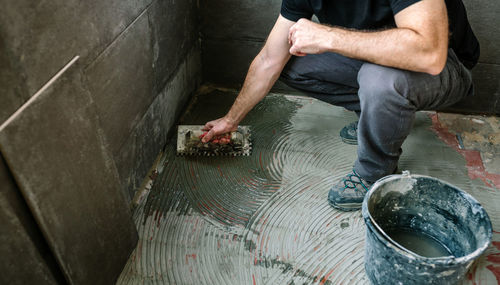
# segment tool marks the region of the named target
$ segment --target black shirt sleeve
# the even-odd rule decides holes
[[[302,18],[310,19],[313,14],[308,4],[308,0],[282,0],[281,10],[280,13],[283,17],[287,19],[295,22]]]
[[[389,0],[390,4],[392,10],[394,15],[395,15],[404,9],[416,3],[422,1],[420,0]]]

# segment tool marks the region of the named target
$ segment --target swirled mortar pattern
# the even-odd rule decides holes
[[[165,149],[162,169],[149,194],[133,212],[141,239],[118,280],[117,284],[368,284],[364,271],[364,226],[360,212],[340,212],[330,207],[326,201],[327,192],[333,183],[351,169],[356,155],[356,147],[342,143],[338,135],[339,129],[356,119],[354,115],[334,106],[310,98],[278,95],[269,95],[250,112],[243,124],[252,126],[253,150],[251,157],[180,157],[175,155],[175,141],[170,142]],[[469,179],[463,158],[442,142],[429,130],[430,120],[426,114],[418,113],[414,129],[404,146],[404,152],[399,169],[408,169],[413,173],[431,175],[450,182],[467,191],[481,201],[490,214],[495,229],[499,229],[499,211],[500,191],[486,187],[479,181]],[[231,92],[216,92],[198,96],[181,121],[182,124],[199,124],[224,114],[236,94]],[[493,266],[489,256],[495,256],[500,250],[492,247],[473,269],[465,283],[496,281],[488,266]],[[497,231],[493,240],[500,240]]]

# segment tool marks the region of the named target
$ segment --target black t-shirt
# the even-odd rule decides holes
[[[309,19],[315,14],[321,23],[348,28],[363,30],[369,30],[396,27],[394,17],[397,13],[420,0],[282,0],[281,13],[282,16],[292,21],[296,21],[303,17]],[[449,47],[452,48],[462,62],[466,67],[471,68],[476,64],[479,57],[479,44],[469,24],[464,6],[461,0],[446,0],[450,29],[450,34]]]

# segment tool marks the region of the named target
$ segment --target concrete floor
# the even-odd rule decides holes
[[[180,157],[175,155],[175,139],[168,144],[145,190],[138,197],[134,217],[141,239],[118,280],[117,284],[368,284],[364,271],[364,240],[365,228],[360,211],[347,213],[330,208],[326,200],[328,190],[335,181],[350,171],[356,156],[356,147],[342,143],[338,135],[341,127],[357,119],[355,115],[342,109],[310,98],[270,94],[250,113],[242,124],[251,126],[254,146],[251,157]],[[500,124],[498,118],[423,112],[419,112],[411,135],[404,144],[399,169],[436,177],[452,183],[470,193],[483,204],[490,216],[494,229],[493,244],[472,268],[463,284],[500,284],[500,176],[499,153]],[[216,90],[196,97],[181,120],[180,124],[203,124],[208,120],[224,115],[236,96],[235,92]]]

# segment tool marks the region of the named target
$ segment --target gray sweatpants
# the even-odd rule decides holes
[[[454,52],[450,48],[446,65],[443,71],[438,75],[434,76],[424,73],[415,72],[377,65],[349,58],[333,53],[327,53],[302,57],[292,57],[285,67],[281,75],[280,80],[292,87],[305,92],[315,98],[356,112],[359,116],[358,131],[358,157],[355,163],[354,168],[361,177],[368,181],[374,181],[395,171],[401,152],[401,147],[411,129],[415,116],[415,112],[419,110],[434,110],[452,105],[467,96],[473,93],[472,80],[470,71],[459,61]]]

